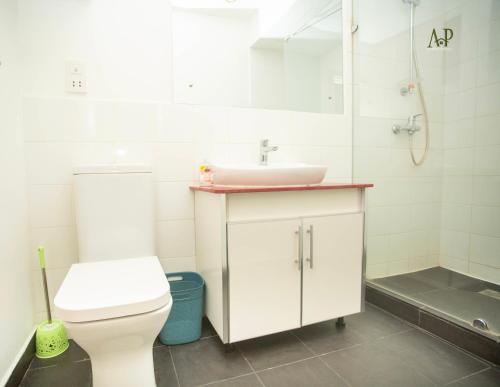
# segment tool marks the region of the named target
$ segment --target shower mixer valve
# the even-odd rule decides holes
[[[421,116],[423,114],[418,114],[410,115],[408,118],[407,123],[403,126],[398,124],[394,124],[392,128],[393,133],[398,134],[402,131],[407,131],[409,135],[413,135],[413,134],[421,129],[419,125],[416,124],[417,117]]]

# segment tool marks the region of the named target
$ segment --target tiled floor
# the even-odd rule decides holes
[[[191,344],[169,347],[156,342],[154,348],[155,372],[158,386],[193,386],[208,385],[216,387],[280,387],[365,386],[369,387],[384,386],[407,387],[418,386],[487,387],[500,386],[500,370],[418,329],[371,305],[367,305],[366,312],[346,318],[346,328],[337,329],[333,321],[306,327],[295,331],[282,333],[239,343],[234,351],[228,353],[208,323],[204,326],[203,339]],[[70,350],[60,357],[50,360],[34,359],[20,386],[26,387],[75,387],[91,385],[91,367],[87,355],[73,342]]]
[[[500,335],[500,286],[463,275],[441,267],[437,267],[421,271],[372,280],[372,283],[392,292],[420,303],[432,310],[443,313],[470,325],[474,319],[479,318],[484,319],[488,323],[490,334],[495,335]]]

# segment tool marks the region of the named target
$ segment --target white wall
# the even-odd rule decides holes
[[[498,40],[500,33],[500,2],[485,0],[480,2],[468,0],[456,4],[456,8],[449,11],[446,16],[446,26],[453,29],[455,38],[450,43],[451,49],[445,53],[444,159],[443,202],[440,262],[443,266],[500,284],[500,65],[500,44]]]
[[[444,18],[441,2],[422,1],[416,12],[416,41],[422,72],[422,83],[429,113],[431,137],[429,154],[424,164],[418,167],[413,166],[408,149],[408,140],[406,134],[394,135],[391,129],[393,124],[405,124],[408,115],[421,112],[416,95],[404,97],[398,91],[409,79],[409,6],[400,1],[386,0],[375,2],[368,0],[357,0],[355,4],[354,22],[360,26],[354,37],[354,176],[357,181],[369,181],[375,183],[375,188],[367,191],[367,277],[372,278],[383,277],[439,265],[442,164],[443,80],[443,51],[429,51],[425,49],[432,28],[442,26]],[[415,137],[418,156],[422,152],[423,135],[419,132]]]
[[[0,302],[1,315],[0,328],[0,386],[6,382],[16,362],[18,356],[24,349],[24,344],[32,332],[33,326],[33,306],[30,282],[30,269],[29,265],[27,205],[22,135],[19,124],[19,90],[17,65],[17,5],[15,0],[0,1],[0,153]]]
[[[287,111],[181,105],[172,103],[171,21],[168,0],[151,1],[147,7],[132,0],[121,1],[105,0],[91,2],[72,0],[20,0],[20,16],[24,72],[30,79],[24,83],[22,103],[31,222],[31,251],[40,243],[47,247],[49,289],[52,299],[71,264],[77,261],[78,254],[72,198],[72,167],[81,163],[138,162],[152,163],[154,169],[158,195],[157,227],[158,255],[167,271],[194,269],[194,213],[193,198],[187,186],[197,178],[197,165],[203,161],[254,162],[258,159],[258,140],[266,137],[281,149],[270,156],[271,162],[287,161],[321,163],[330,166],[327,179],[340,182],[351,181],[351,131],[348,117]],[[64,61],[68,58],[82,59],[88,65],[88,95],[71,95],[64,92]],[[36,266],[33,260],[37,321],[43,317],[44,306]]]
[[[250,106],[250,47],[257,34],[257,12],[238,10],[214,13],[201,10],[192,10],[174,9],[172,21],[173,38],[175,42],[173,50],[175,102],[180,103],[203,104],[221,106]]]

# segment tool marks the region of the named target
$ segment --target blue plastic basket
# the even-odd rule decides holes
[[[201,336],[201,332],[203,308],[203,302],[204,280],[199,274],[192,272],[179,272],[165,274],[170,284],[170,290],[173,300],[173,305],[169,315],[168,319],[160,333],[160,341],[164,344],[183,344],[198,340]]]

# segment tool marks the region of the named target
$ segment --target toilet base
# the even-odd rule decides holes
[[[92,379],[94,387],[106,387],[119,386],[130,387],[135,386],[156,387],[152,349],[152,344],[148,347],[146,347],[132,351],[116,353],[117,352],[93,354],[94,356],[90,355],[92,367]]]
[[[152,387],[156,387],[152,350],[154,341],[167,319],[172,306],[172,299],[168,305],[154,311],[137,315],[98,321],[76,323],[64,322],[71,336],[88,354],[91,360],[92,370],[93,387]]]

